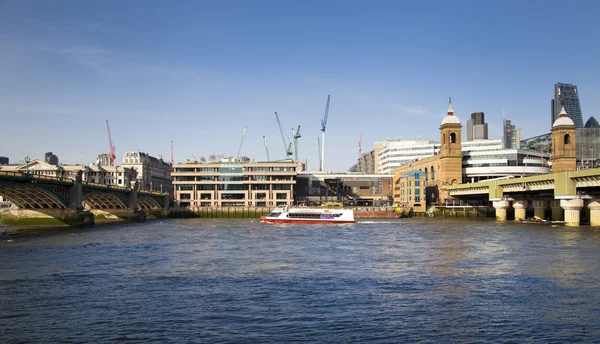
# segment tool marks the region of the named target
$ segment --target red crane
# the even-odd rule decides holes
[[[115,152],[115,148],[112,141],[110,129],[109,122],[110,121],[106,120],[107,132],[108,132],[109,148],[108,155],[109,161],[109,165],[112,166],[114,165],[115,157],[116,157]]]

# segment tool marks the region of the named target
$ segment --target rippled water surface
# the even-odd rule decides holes
[[[479,342],[600,342],[600,229],[555,227],[489,222],[428,220],[366,221],[351,225],[265,225],[252,220],[210,220],[190,219],[57,231],[0,242],[0,337],[4,343],[93,342],[258,342]]]

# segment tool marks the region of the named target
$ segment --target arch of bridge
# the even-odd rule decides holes
[[[0,195],[5,198],[20,209],[64,209],[68,207],[67,202],[55,193],[45,188],[29,184],[22,184],[18,185],[7,183],[9,184],[2,183],[0,186]]]
[[[145,196],[143,197],[142,197],[137,200],[138,206],[141,210],[147,210],[158,209],[162,208],[160,204],[154,198],[146,196]]]
[[[92,209],[127,209],[127,204],[122,199],[118,197],[114,194],[109,192],[96,192],[85,195],[82,200],[85,205]]]

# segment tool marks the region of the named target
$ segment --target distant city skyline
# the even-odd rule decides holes
[[[552,87],[558,82],[577,84],[585,119],[600,116],[599,46],[595,43],[600,26],[595,17],[600,8],[596,1],[576,1],[556,17],[556,8],[565,2],[551,1],[506,2],[432,1],[426,3],[305,1],[301,2],[262,1],[225,3],[211,1],[179,3],[160,1],[97,2],[8,0],[0,2],[0,121],[2,129],[0,156],[9,156],[11,163],[22,162],[26,156],[43,160],[45,152],[51,151],[67,164],[90,164],[109,149],[105,121],[109,119],[118,161],[128,151],[141,151],[170,161],[170,141],[174,143],[175,163],[216,154],[235,156],[239,148],[244,127],[248,127],[240,154],[260,160],[267,160],[262,136],[267,137],[271,159],[283,159],[286,154],[273,112],[278,111],[286,137],[292,137],[292,129],[300,125],[299,160],[308,160],[309,171],[319,169],[317,139],[328,93],[332,96],[326,136],[325,171],[344,171],[357,162],[357,144],[362,130],[362,152],[372,151],[374,143],[390,138],[439,140],[439,124],[446,114],[448,96],[452,96],[455,112],[465,129],[472,112],[485,112],[490,140],[503,137],[503,109],[525,138],[548,133],[548,99],[553,98]],[[556,42],[569,42],[569,49],[557,48]]]

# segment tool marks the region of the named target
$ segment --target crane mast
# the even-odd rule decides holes
[[[362,155],[362,129],[360,133],[360,138],[358,144],[358,158],[360,159]]]
[[[319,167],[322,168],[322,162],[320,152],[321,154],[321,143],[320,138],[321,137],[317,136],[318,142],[318,151],[319,155],[318,153],[319,159]]]
[[[173,147],[173,141],[171,141],[171,146],[170,144],[171,152],[171,165],[175,164],[174,163]]]
[[[245,135],[247,128],[247,126],[245,126],[243,130],[242,138],[241,141],[236,157],[237,158],[241,159],[241,151],[244,140]]]
[[[327,123],[329,113],[330,99],[330,95],[328,95],[325,111],[323,118],[321,121],[322,128],[321,129],[322,132],[321,147],[320,172],[324,170],[324,148],[325,134]]]
[[[266,154],[267,157],[267,161],[270,161],[269,153],[268,151],[267,140],[265,136],[263,136],[263,138]]]
[[[292,132],[294,140],[294,145],[295,161],[299,161],[298,148],[298,139],[301,138],[300,129],[300,124],[294,134],[294,130],[292,127]]]
[[[280,121],[280,120],[276,111],[275,110],[275,114],[280,132],[284,146],[285,154],[285,159],[286,159],[293,154],[291,151],[291,141],[288,145],[285,139],[285,135],[284,135]]]
[[[107,130],[108,134],[109,146],[108,157],[109,161],[109,165],[112,166],[114,165],[115,157],[116,157],[115,152],[115,148],[112,141],[110,129],[109,122],[107,119],[106,122]]]

